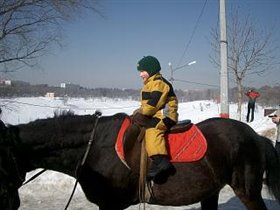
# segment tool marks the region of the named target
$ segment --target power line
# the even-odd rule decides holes
[[[31,106],[46,108],[59,109],[69,109],[73,108],[71,109],[86,110],[94,110],[99,109],[103,110],[110,109],[117,109],[115,110],[121,109],[125,109],[139,107],[137,106],[130,106],[122,107],[124,106],[120,107],[98,107],[88,108],[84,108],[74,107],[76,108],[71,107],[71,104],[65,105],[64,107],[62,106],[55,106],[45,105],[41,105],[29,103],[17,101],[9,101],[9,103],[21,104]],[[4,106],[6,106],[5,104]]]
[[[201,18],[204,12],[205,7],[207,2],[207,0],[205,0],[205,1],[199,16],[197,20],[191,35],[189,40],[186,46],[182,56],[176,68],[174,69],[178,69],[179,67],[178,67],[182,61],[185,56],[186,53],[190,45],[190,43],[191,43],[197,28]],[[182,68],[188,64],[185,64],[180,67],[180,68]]]
[[[201,85],[213,87],[219,87],[221,86],[209,84],[196,82],[186,80],[174,79],[173,77],[173,81],[183,82],[192,84],[196,84]]]

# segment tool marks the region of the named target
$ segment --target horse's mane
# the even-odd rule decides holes
[[[54,117],[65,116],[71,115],[69,116],[74,115],[74,111],[70,110],[57,110],[55,111],[54,112]]]
[[[64,112],[51,118],[39,119],[24,124],[14,125],[8,125],[1,129],[0,130],[0,145],[14,145],[20,148],[24,145],[25,149],[23,150],[28,150],[32,148],[39,151],[43,151],[41,149],[51,150],[58,147],[65,148],[76,148],[88,141],[91,133],[94,127],[97,116],[93,115],[76,115],[71,112]],[[115,126],[120,125],[120,122],[129,115],[122,113],[118,113],[111,116],[102,116],[99,120],[98,126],[100,126],[102,130],[111,129],[110,124]]]
[[[41,119],[37,119],[28,123],[16,125],[8,125],[6,129],[13,133],[16,138],[19,134],[22,136],[28,137],[31,141],[35,141],[39,143],[41,139],[55,135],[61,137],[61,141],[66,135],[69,137],[68,140],[75,142],[76,135],[83,133],[87,133],[93,129],[94,123],[96,119],[96,115],[76,115],[71,112],[64,112],[59,115],[55,115],[54,117]],[[103,123],[110,122],[115,120],[120,121],[128,116],[124,113],[118,113],[111,116],[104,116],[100,118],[99,123]],[[51,142],[53,139],[50,139],[46,142]]]
[[[65,110],[61,112],[55,112],[53,117],[44,118],[35,120],[27,123],[18,125],[19,126],[30,125],[34,126],[36,124],[52,122],[54,121],[59,122],[67,121],[72,122],[83,120],[86,120],[84,121],[95,119],[95,114],[91,115],[80,115],[74,114],[74,112],[70,110]],[[106,119],[123,119],[128,116],[126,113],[118,113],[113,115],[107,116],[102,116],[101,118],[105,120]],[[9,128],[12,125],[8,125]]]

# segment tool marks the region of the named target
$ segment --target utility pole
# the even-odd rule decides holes
[[[172,63],[170,62],[167,64],[169,65],[171,74],[170,77],[171,84],[173,85],[173,81],[174,81],[173,75],[174,71],[172,67]]]
[[[221,65],[220,76],[220,98],[221,108],[220,117],[227,118],[229,118],[229,114],[228,95],[228,80],[227,59],[227,46],[226,25],[226,10],[225,1],[227,0],[220,0],[220,61]]]

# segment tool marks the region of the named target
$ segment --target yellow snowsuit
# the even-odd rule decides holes
[[[146,129],[145,137],[146,149],[149,157],[156,155],[167,155],[167,152],[165,138],[165,131],[177,123],[178,119],[178,112],[177,114],[178,106],[178,101],[173,89],[172,85],[165,79],[164,79],[160,73],[156,73],[156,74],[147,79],[144,83],[144,85],[141,91],[141,106],[139,112],[144,115],[151,117],[149,124],[151,128]]]

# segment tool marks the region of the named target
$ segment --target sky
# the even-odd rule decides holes
[[[219,0],[104,0],[97,6],[104,18],[95,13],[85,12],[80,18],[63,26],[64,44],[63,49],[56,49],[40,59],[41,69],[25,69],[15,73],[11,78],[22,80],[35,84],[46,84],[58,86],[61,82],[79,84],[84,87],[93,88],[99,87],[116,88],[127,88],[140,89],[143,85],[136,68],[137,63],[143,56],[150,55],[157,57],[161,64],[163,74],[166,79],[170,79],[171,71],[168,63],[172,63],[172,69],[196,60],[196,63],[174,72],[174,78],[184,81],[174,81],[173,85],[175,89],[186,89],[219,88],[219,69],[212,64],[209,57],[213,52],[211,45],[211,30],[218,25]],[[240,9],[240,14],[250,14],[259,29],[270,29],[275,25],[279,26],[280,20],[280,0],[226,0],[227,12],[235,5]],[[257,87],[265,85],[279,85],[279,65],[272,69],[262,77],[251,76],[244,81],[244,86]],[[274,33],[275,37],[280,37],[280,29],[276,28]],[[230,79],[229,86],[233,88],[234,84]],[[280,57],[279,48],[275,56]]]

